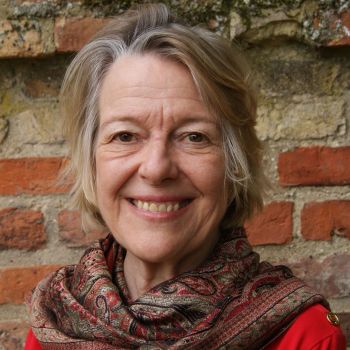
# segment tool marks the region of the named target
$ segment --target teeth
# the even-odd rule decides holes
[[[159,204],[158,211],[161,212],[167,211],[167,208],[165,204],[161,204],[160,206]]]
[[[156,204],[152,203],[149,205],[149,211],[156,212],[158,212],[158,206]]]
[[[171,202],[161,203],[161,204],[154,202],[146,202],[139,200],[134,200],[133,202],[136,207],[137,205],[137,208],[153,212],[169,212],[179,210],[180,206],[180,202],[175,203]]]

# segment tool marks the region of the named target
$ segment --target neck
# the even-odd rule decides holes
[[[151,262],[142,260],[128,251],[124,261],[124,272],[126,283],[128,287],[130,297],[134,301],[147,292],[153,287],[182,273],[192,270],[201,264],[210,254],[217,241],[217,237],[215,237],[215,241],[211,242],[203,249],[198,252],[190,254],[175,261],[169,261],[158,263]]]
[[[160,283],[164,281],[172,278],[177,275],[183,271],[171,265],[165,266],[158,266],[158,264],[154,264],[142,261],[130,253],[128,252],[125,259],[124,264],[124,272],[126,281],[131,299],[135,300],[145,293],[153,287]]]

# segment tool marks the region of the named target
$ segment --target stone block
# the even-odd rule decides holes
[[[3,143],[6,138],[8,134],[9,124],[8,120],[4,117],[0,117],[0,144]]]
[[[257,132],[260,138],[264,140],[269,139],[277,140],[282,139],[295,139],[299,140],[308,139],[317,139],[332,135],[344,135],[346,122],[344,114],[345,104],[342,99],[336,99],[332,97],[312,98],[308,96],[304,96],[301,98],[295,98],[290,102],[285,103],[275,101],[266,103],[258,108]]]
[[[38,144],[63,143],[64,140],[62,132],[62,125],[60,116],[57,108],[53,103],[51,110],[44,108],[33,110],[27,110],[21,113],[14,115],[9,118],[9,129],[7,137],[7,144],[2,147],[8,150],[12,147],[21,148],[22,146]]]
[[[20,350],[24,349],[24,345],[26,337],[30,327],[28,321],[21,320],[15,321],[4,321],[0,322],[0,349],[5,350]]]
[[[314,20],[315,29],[325,32],[325,26],[327,29],[327,34],[326,46],[345,46],[350,45],[350,8],[339,13],[334,12],[332,13],[324,11],[319,13],[319,16]]]
[[[36,57],[54,53],[53,34],[53,21],[49,19],[44,19],[40,21],[27,19],[23,19],[19,20],[0,20],[0,58],[27,57]]]
[[[265,6],[249,4],[244,11],[245,21],[245,31],[241,29],[237,31],[237,20],[233,15],[233,23],[230,29],[231,35],[242,33],[239,38],[249,43],[273,42],[275,45],[278,40],[295,40],[307,43],[314,46],[342,46],[350,44],[350,8],[344,3],[324,2],[321,3],[309,1],[302,6],[296,2],[293,9],[292,1],[287,5],[281,6],[283,2],[279,3],[271,2]],[[252,16],[253,12],[251,8],[256,10],[255,16]]]
[[[54,106],[58,98],[60,88],[66,68],[72,57],[68,57],[60,55],[56,55],[49,58],[31,61],[30,64],[17,66],[17,75],[20,75],[23,82],[21,85],[21,89],[25,96],[31,99],[50,100]]]
[[[340,320],[340,325],[345,335],[345,337],[347,340],[347,346],[350,346],[350,313],[345,313],[339,313],[338,316]]]
[[[57,97],[59,93],[59,88],[53,84],[49,81],[45,81],[38,79],[33,79],[26,82],[24,91],[26,95],[27,96],[33,98]]]
[[[275,41],[280,39],[287,40],[294,39],[299,40],[303,40],[302,28],[298,22],[294,20],[289,19],[282,21],[275,21],[269,22],[262,26],[257,28],[252,28],[248,30],[240,35],[240,39],[242,39],[246,42],[252,44],[259,44],[259,43],[271,40]]]
[[[291,267],[295,275],[307,282],[313,288],[328,298],[337,298],[348,297],[350,294],[350,255],[346,254],[340,254],[338,255],[334,254],[327,257],[323,260],[316,260],[311,257],[309,258],[305,258],[297,262],[290,262],[286,264]]]
[[[266,53],[260,47],[256,47],[246,52],[253,64],[254,80],[261,92],[266,96],[279,96],[277,101],[275,103],[283,101],[280,96],[287,97],[299,95],[300,103],[307,102],[311,99],[309,95],[327,95],[342,94],[343,84],[340,84],[340,78],[346,78],[342,72],[341,65],[333,61],[320,60],[319,58],[312,56],[316,53],[311,49],[304,46],[293,44],[288,45],[280,45],[277,47],[266,49]],[[312,98],[313,102],[319,102],[313,98]],[[323,101],[323,97],[318,99],[319,100]]]

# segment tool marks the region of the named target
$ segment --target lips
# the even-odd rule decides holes
[[[130,203],[140,209],[151,212],[173,212],[185,207],[186,206],[193,200],[191,199],[187,199],[179,201],[170,201],[164,202],[148,201],[130,198],[129,201]]]

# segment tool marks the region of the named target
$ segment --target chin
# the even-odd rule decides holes
[[[180,245],[172,244],[162,244],[158,241],[156,244],[152,245],[149,244],[145,245],[134,245],[131,249],[127,249],[127,252],[132,254],[137,258],[145,263],[156,264],[161,264],[169,262],[179,258],[180,253],[178,249],[175,249]]]

